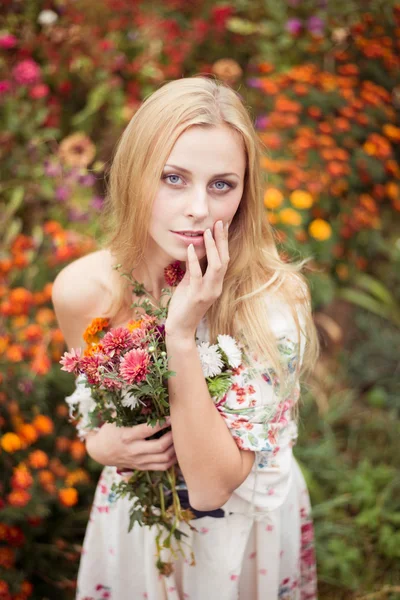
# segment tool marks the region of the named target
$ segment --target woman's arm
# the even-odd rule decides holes
[[[166,341],[170,368],[177,374],[168,380],[171,420],[175,449],[180,467],[184,476],[188,489],[190,503],[195,509],[203,511],[217,509],[224,505],[233,492],[246,478],[254,464],[254,452],[240,450],[211,399],[203,373],[194,337],[188,338],[170,337],[166,335]]]

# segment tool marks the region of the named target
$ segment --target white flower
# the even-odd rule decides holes
[[[37,20],[40,25],[51,25],[57,21],[58,17],[57,13],[51,10],[44,10],[39,13],[38,18]]]
[[[202,367],[203,373],[205,377],[212,377],[221,373],[223,365],[223,361],[216,345],[209,346],[211,345],[207,342],[201,342],[197,347]]]
[[[242,355],[241,351],[238,346],[236,341],[230,336],[221,334],[217,336],[219,348],[223,351],[226,356],[228,360],[229,365],[234,368],[239,367],[242,361]]]
[[[131,409],[135,408],[138,404],[138,400],[134,395],[134,394],[125,390],[122,390],[121,401],[121,402],[123,406]]]
[[[74,409],[77,409],[81,417],[77,428],[80,433],[85,429],[89,427],[90,425],[89,413],[95,408],[96,404],[91,394],[91,389],[85,385],[86,381],[86,377],[83,375],[79,375],[76,380],[76,389],[71,395],[66,397],[65,400],[69,406],[69,413],[72,418]]]

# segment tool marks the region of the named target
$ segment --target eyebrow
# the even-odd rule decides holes
[[[179,166],[175,165],[167,165],[166,163],[165,167],[173,168],[177,170],[179,170],[185,173],[190,175],[192,174],[191,171]],[[232,176],[232,175],[239,178],[239,175],[235,173],[231,172],[233,173],[221,173],[213,175],[213,177],[223,177]]]

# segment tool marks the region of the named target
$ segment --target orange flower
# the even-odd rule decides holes
[[[38,476],[40,483],[44,486],[48,485],[53,483],[55,478],[54,474],[50,471],[48,470],[44,470],[39,472]]]
[[[279,216],[281,222],[287,225],[293,226],[297,226],[301,225],[302,221],[302,217],[301,216],[297,211],[292,208],[287,208],[280,211]]]
[[[31,452],[28,457],[28,461],[31,467],[37,469],[41,469],[47,467],[48,465],[49,460],[47,454],[43,451],[39,449],[38,449]]]
[[[10,432],[4,434],[1,438],[0,443],[4,451],[8,453],[12,453],[21,449],[23,445],[21,439],[17,434]]]
[[[35,442],[38,438],[38,433],[36,429],[33,425],[28,423],[23,423],[18,430],[18,433],[22,439],[26,441],[27,444],[31,444]]]
[[[69,166],[74,167],[86,167],[93,161],[96,151],[96,147],[85,133],[78,132],[64,138],[60,144],[58,154],[62,161]]]
[[[279,189],[271,187],[266,190],[264,196],[264,204],[266,208],[272,210],[276,209],[281,206],[284,200],[284,197],[282,193]]]
[[[52,342],[59,344],[63,344],[65,340],[63,334],[61,330],[57,328],[58,329],[54,329],[51,333],[51,336]]]
[[[36,322],[41,325],[48,325],[54,322],[55,320],[55,316],[54,311],[49,308],[42,308],[37,311],[36,316]]]
[[[332,234],[332,229],[329,223],[322,219],[314,219],[310,224],[308,230],[310,236],[319,241],[324,241],[330,238]]]
[[[83,459],[86,454],[86,448],[85,444],[81,441],[77,439],[76,439],[71,442],[70,448],[70,452],[72,456],[76,461],[79,461],[84,460]]]
[[[91,323],[86,329],[83,335],[84,341],[89,345],[93,343],[96,343],[100,340],[97,334],[105,329],[109,326],[109,319],[105,318],[94,318]]]
[[[78,500],[78,493],[76,489],[72,487],[70,487],[66,488],[60,489],[58,494],[59,496],[60,501],[63,505],[67,507],[71,507],[77,504]]]
[[[27,341],[36,341],[40,340],[43,336],[43,331],[41,326],[37,324],[31,324],[26,327],[23,336]]]
[[[22,346],[15,344],[13,344],[8,347],[6,351],[6,355],[7,359],[11,362],[17,363],[22,361],[24,355]]]
[[[312,196],[309,192],[302,190],[296,190],[291,193],[289,198],[291,203],[295,208],[300,210],[309,208],[313,205],[314,201]]]
[[[33,373],[41,375],[44,375],[48,373],[51,367],[51,362],[48,355],[46,347],[38,346],[34,356],[33,362],[32,360],[30,367]]]
[[[33,481],[32,476],[27,468],[24,464],[22,464],[14,468],[13,475],[11,480],[11,484],[13,488],[20,489],[24,489],[28,488],[32,485]]]
[[[400,188],[398,184],[392,181],[391,181],[386,184],[385,188],[386,194],[391,200],[396,200],[400,198]]]
[[[51,235],[52,234],[58,233],[62,231],[63,230],[61,224],[56,221],[48,221],[44,223],[43,228],[44,232]]]
[[[32,422],[32,425],[35,427],[39,434],[46,435],[51,434],[54,429],[54,424],[50,417],[43,415],[37,415]]]
[[[29,494],[26,490],[22,489],[16,489],[9,493],[7,498],[8,502],[11,506],[19,507],[23,507],[29,502],[31,498],[31,494]]]
[[[67,476],[65,480],[65,482],[68,487],[72,487],[80,483],[85,483],[89,481],[89,476],[85,470],[81,469],[77,469],[75,470],[70,472]]]

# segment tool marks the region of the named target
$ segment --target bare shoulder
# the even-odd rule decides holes
[[[52,298],[54,309],[61,329],[68,345],[82,345],[82,333],[93,317],[102,315],[109,307],[112,296],[112,286],[115,276],[113,268],[113,258],[108,249],[102,249],[89,254],[74,261],[62,269],[53,283]]]

